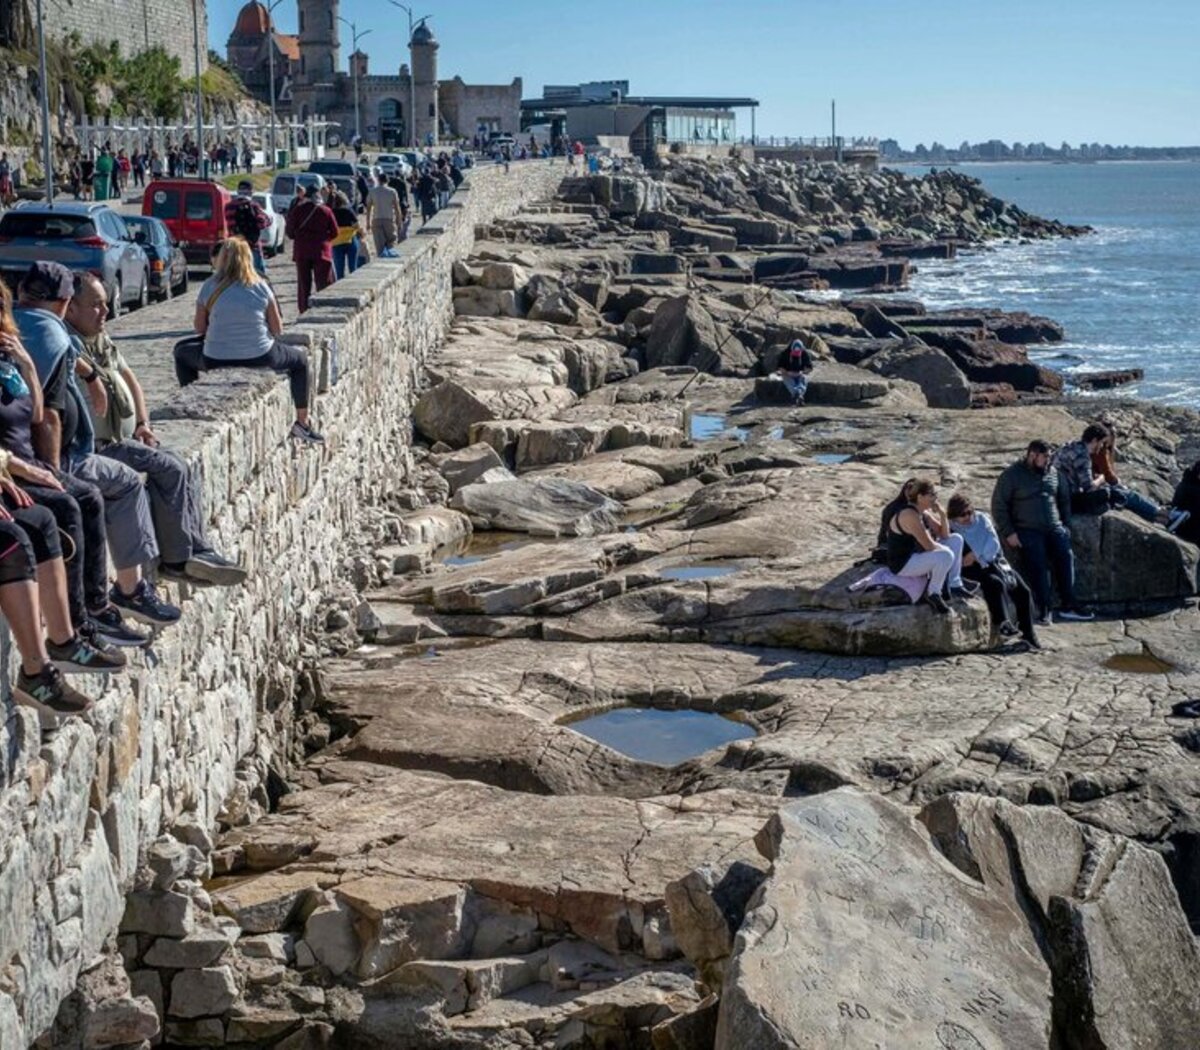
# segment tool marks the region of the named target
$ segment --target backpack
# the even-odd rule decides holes
[[[234,202],[234,208],[231,226],[234,233],[240,236],[253,246],[257,242],[261,232],[261,228],[258,216],[258,206],[248,197],[237,197]]]

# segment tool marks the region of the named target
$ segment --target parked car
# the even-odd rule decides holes
[[[187,291],[189,282],[188,264],[183,252],[163,221],[149,216],[125,216],[125,223],[147,255],[150,265],[150,291],[153,298],[163,301]]]
[[[406,174],[404,170],[406,163],[405,159],[398,153],[380,153],[375,160],[375,164],[380,171],[390,177],[395,174]]]
[[[165,223],[189,262],[205,265],[209,264],[212,245],[229,236],[225,220],[225,207],[231,197],[230,191],[216,182],[194,179],[162,179],[151,181],[146,187],[142,202],[142,214],[159,219]]]
[[[8,210],[0,220],[0,275],[13,289],[32,262],[42,260],[60,262],[75,271],[90,271],[100,278],[108,294],[111,316],[118,316],[124,306],[136,308],[146,305],[150,292],[150,262],[145,251],[135,240],[121,215],[106,204],[93,202],[54,203],[53,209],[41,203],[29,202]]]
[[[322,188],[325,184],[324,177],[316,173],[283,173],[275,175],[270,194],[274,210],[285,217],[296,194],[298,186],[302,186],[307,190]]]
[[[252,200],[261,207],[270,220],[270,225],[261,232],[260,243],[264,256],[273,257],[283,250],[285,243],[285,217],[275,210],[271,195],[264,193],[253,193]]]
[[[307,174],[319,174],[336,189],[346,194],[348,200],[353,203],[358,201],[357,182],[357,174],[355,164],[347,160],[334,160],[327,159],[310,162],[306,170]]]
[[[399,154],[400,160],[407,166],[404,172],[406,177],[413,171],[418,171],[422,170],[428,160],[425,156],[417,151],[405,151]]]

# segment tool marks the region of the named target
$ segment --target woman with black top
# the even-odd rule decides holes
[[[948,522],[938,503],[935,486],[927,479],[913,479],[906,483],[904,490],[905,504],[892,515],[886,526],[887,565],[890,571],[899,576],[927,578],[924,601],[940,614],[950,613],[950,609],[943,594],[948,582],[960,577],[963,543],[961,538],[950,535]],[[949,592],[956,597],[968,597],[970,591],[955,585]],[[931,525],[938,536],[936,540],[930,532]]]
[[[338,231],[332,243],[333,262],[337,279],[342,279],[347,272],[353,273],[358,268],[358,245],[359,227],[357,214],[350,206],[349,201],[345,193],[338,191],[333,195],[332,208]]]

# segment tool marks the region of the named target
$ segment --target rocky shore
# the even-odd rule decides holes
[[[1094,623],[1046,629],[1042,654],[1013,652],[993,631],[981,600],[957,601],[951,617],[849,584],[867,574],[880,509],[914,473],[986,503],[996,476],[1032,436],[1069,441],[1099,412],[1119,426],[1126,482],[1163,499],[1182,464],[1200,457],[1200,415],[1136,402],[1065,399],[1058,376],[1029,362],[1024,346],[1063,338],[1053,320],[993,311],[930,311],[901,294],[914,259],[976,249],[989,238],[1080,234],[997,201],[970,179],[674,161],[660,172],[566,180],[556,198],[476,230],[474,256],[454,268],[456,323],[422,379],[411,486],[362,525],[369,540],[345,568],[354,587],[327,611],[323,664],[296,699],[303,758],[275,788],[272,813],[227,806],[226,832],[203,850],[165,848],[125,922],[122,949],[136,989],[157,997],[168,1046],[677,1050],[791,1047],[1191,1047],[1200,1021],[1199,734],[1176,710],[1199,696],[1197,549],[1122,512],[1074,523],[1080,596],[1103,614]],[[578,731],[578,719],[621,708],[726,715],[754,732],[674,765],[634,758]],[[805,407],[787,405],[770,374],[780,347],[801,334],[819,357]]]

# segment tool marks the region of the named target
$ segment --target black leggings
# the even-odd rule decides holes
[[[103,496],[95,486],[69,475],[55,472],[65,490],[59,490],[22,482],[21,486],[38,505],[51,513],[57,528],[69,537],[74,548],[73,555],[66,561],[70,613],[73,624],[78,628],[85,622],[88,610],[102,610],[108,606],[108,559]],[[13,510],[14,517],[23,512]]]
[[[984,567],[977,564],[962,567],[962,576],[980,583],[992,622],[997,626],[1009,618],[1005,597],[1006,588],[1002,574],[995,565]],[[1017,572],[1011,570],[1011,576],[1015,583],[1007,592],[1016,613],[1018,627],[1023,638],[1031,642],[1035,641],[1031,591]]]
[[[0,586],[33,580],[36,573],[33,547],[29,538],[23,529],[14,521],[0,521]]]
[[[227,360],[215,359],[203,354],[202,341],[189,339],[176,344],[174,351],[174,361],[177,378],[182,387],[196,380],[201,372],[225,368],[269,369],[288,376],[292,400],[296,409],[307,409],[310,403],[312,380],[307,354],[298,348],[276,342],[268,353],[258,358],[243,360]]]

